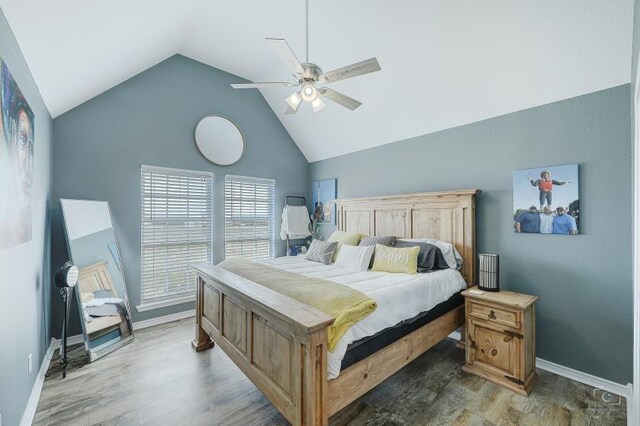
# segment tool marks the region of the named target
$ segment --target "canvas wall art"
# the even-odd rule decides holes
[[[580,227],[579,187],[578,164],[544,167],[513,171],[513,188],[514,200],[513,213],[514,229],[516,233],[534,233],[556,235],[578,235]]]
[[[336,216],[334,210],[334,204],[337,194],[337,179],[326,179],[326,180],[313,181],[312,193],[313,213],[313,217],[316,223],[336,225]]]
[[[0,90],[1,94],[0,109],[0,249],[15,246],[31,240],[32,232],[31,197],[34,167],[34,115],[24,96],[4,62],[0,58]]]

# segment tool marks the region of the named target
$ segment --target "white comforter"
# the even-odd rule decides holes
[[[328,376],[330,380],[339,376],[342,360],[349,344],[365,337],[373,335],[404,320],[409,319],[420,313],[428,310],[451,297],[455,293],[466,288],[465,280],[457,270],[450,269],[420,274],[410,274],[367,271],[363,272],[339,267],[334,264],[326,265],[306,260],[301,256],[295,257],[284,257],[262,261],[263,264],[291,272],[331,281],[345,285],[358,290],[377,302],[377,309],[370,315],[350,328],[338,342],[334,351],[328,353]]]

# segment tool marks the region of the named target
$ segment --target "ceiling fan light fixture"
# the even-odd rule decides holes
[[[353,111],[362,105],[362,103],[341,93],[327,87],[325,85],[379,71],[381,70],[380,65],[375,57],[326,72],[318,65],[310,62],[309,57],[309,10],[308,6],[309,0],[305,0],[305,62],[301,63],[296,56],[291,47],[284,38],[267,38],[272,47],[293,75],[297,81],[248,83],[230,84],[235,89],[259,89],[301,86],[301,90],[288,96],[286,100],[288,107],[284,114],[295,114],[303,101],[311,103],[314,112],[320,111],[325,105],[324,98],[329,100]],[[315,83],[321,86],[319,90],[315,87]]]
[[[325,104],[321,98],[322,97],[317,96],[311,103],[314,113],[319,111],[324,108],[326,104]]]
[[[314,101],[317,97],[317,91],[314,86],[310,84],[306,84],[303,88],[301,92],[302,99],[308,102],[310,102]]]
[[[295,92],[294,92],[286,98],[286,101],[289,106],[294,110],[296,110],[302,102],[302,98],[299,93]]]

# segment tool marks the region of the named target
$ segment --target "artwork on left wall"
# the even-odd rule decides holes
[[[0,249],[15,246],[31,240],[32,233],[31,195],[33,179],[34,163],[34,114],[4,61],[0,58],[0,202]]]

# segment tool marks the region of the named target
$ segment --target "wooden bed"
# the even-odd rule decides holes
[[[323,312],[210,264],[195,264],[197,275],[196,336],[192,344],[197,352],[213,347],[215,342],[293,425],[326,425],[330,417],[360,397],[463,325],[464,321],[464,306],[460,306],[344,370],[333,381],[327,378],[327,328],[334,320]],[[464,260],[461,272],[469,286],[476,281],[475,200],[478,190],[465,190],[337,200],[338,229],[368,235],[393,235],[405,238],[434,238],[454,243]]]

